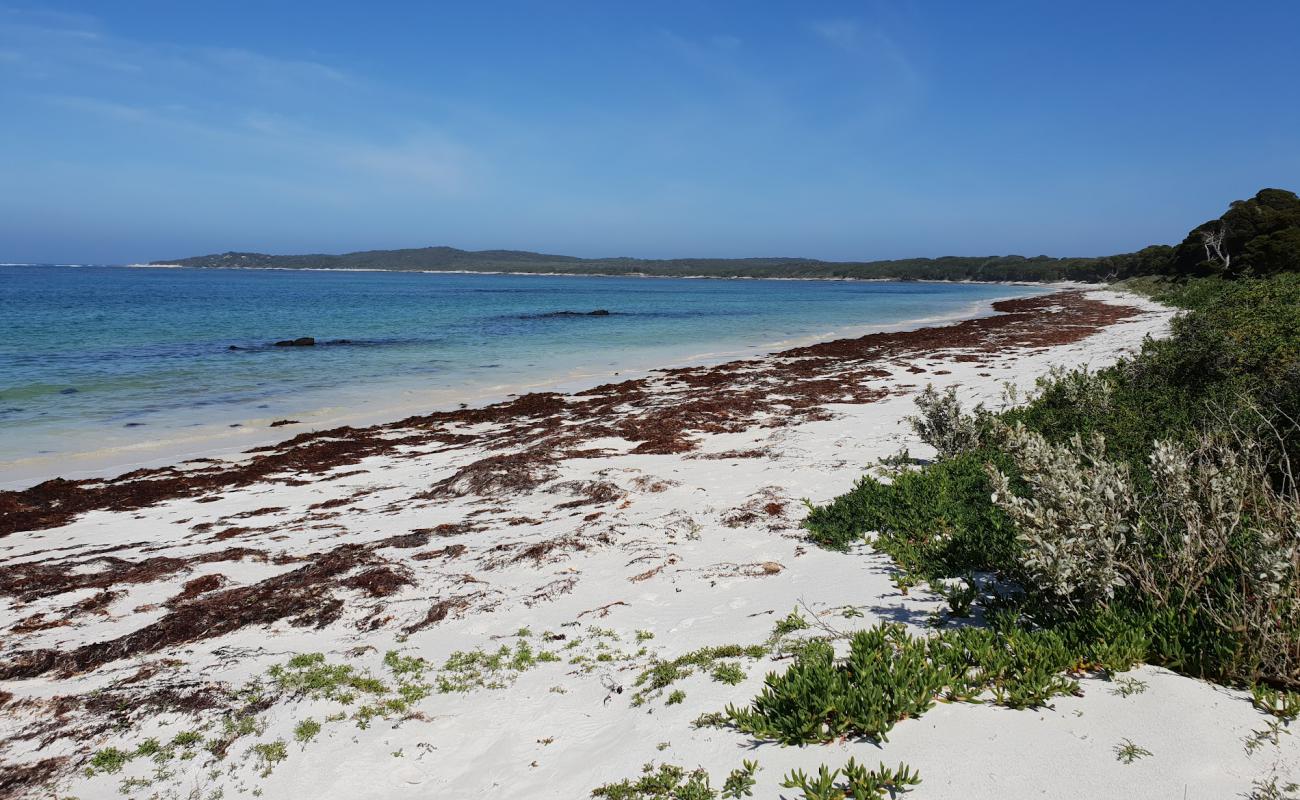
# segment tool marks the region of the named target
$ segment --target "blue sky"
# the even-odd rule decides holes
[[[1187,229],[1265,186],[1300,189],[1300,2],[1087,2],[521,2],[427,3],[150,1],[11,4],[0,4],[0,261],[138,261],[230,250],[322,252],[433,245],[644,257],[782,255],[845,259],[997,253],[1095,255],[1180,239]]]

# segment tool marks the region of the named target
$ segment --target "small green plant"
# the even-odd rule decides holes
[[[670,693],[665,701],[665,705],[674,705],[682,703],[685,699],[686,695],[684,691],[678,689]]]
[[[1114,750],[1117,760],[1125,764],[1130,764],[1139,759],[1151,756],[1151,751],[1137,745],[1128,739],[1124,739],[1121,743],[1115,746]]]
[[[268,777],[276,765],[287,758],[287,743],[283,740],[278,739],[272,742],[255,744],[250,751],[256,756],[260,773],[264,777]]]
[[[781,785],[785,788],[798,789],[802,792],[805,800],[845,800],[848,796],[858,800],[891,797],[908,792],[921,783],[920,775],[901,762],[897,768],[891,769],[882,764],[876,769],[870,769],[851,758],[841,769],[830,770],[824,764],[820,766],[816,777],[811,778],[801,770],[794,770],[786,776]]]
[[[727,716],[720,712],[707,712],[701,714],[691,722],[691,727],[696,729],[707,728],[720,728],[725,726],[727,722]]]
[[[1127,677],[1122,677],[1115,680],[1115,685],[1111,690],[1112,694],[1122,697],[1129,697],[1133,695],[1145,693],[1149,685],[1144,681],[1135,678]]]
[[[719,663],[713,669],[710,674],[713,680],[731,685],[737,685],[748,677],[737,661]]]
[[[965,618],[970,616],[973,603],[977,599],[979,591],[977,582],[972,576],[965,579],[951,583],[936,582],[932,584],[947,601],[951,614],[955,617]]]
[[[303,720],[298,723],[294,730],[294,734],[295,740],[305,745],[315,739],[322,729],[321,723],[313,719],[308,718]]]
[[[713,671],[719,662],[728,659],[747,658],[757,660],[767,655],[769,649],[762,645],[744,646],[734,645],[703,648],[689,652],[669,661],[656,660],[636,678],[633,685],[638,688],[632,697],[632,705],[638,706],[659,695],[672,684],[693,674],[697,670]]]
[[[1262,685],[1257,685],[1252,688],[1252,703],[1257,709],[1287,722],[1294,720],[1300,713],[1300,693],[1276,689]]]
[[[757,761],[743,760],[742,766],[731,771],[724,782],[721,792],[721,797],[730,800],[736,800],[740,798],[752,796],[752,791],[756,783],[754,776],[760,768]]]
[[[808,622],[796,608],[785,617],[777,621],[768,641],[774,644],[783,638],[797,631],[808,629],[810,626]]]
[[[121,771],[126,764],[134,757],[133,753],[125,752],[114,747],[107,747],[95,752],[89,761],[86,771],[88,777],[100,773],[114,774]]]
[[[1278,777],[1274,775],[1267,780],[1259,779],[1252,782],[1251,791],[1245,796],[1247,800],[1294,800],[1296,793],[1300,791],[1300,784],[1290,782],[1280,785]]]
[[[1252,754],[1267,743],[1277,747],[1280,743],[1280,736],[1284,734],[1290,735],[1290,731],[1286,728],[1287,723],[1281,719],[1274,719],[1269,721],[1263,729],[1252,731],[1245,739],[1245,750],[1247,754]]]
[[[901,595],[907,596],[910,590],[919,584],[919,579],[915,576],[905,571],[900,570],[893,573],[890,577],[891,582]]]

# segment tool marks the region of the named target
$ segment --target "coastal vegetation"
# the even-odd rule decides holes
[[[679,259],[587,258],[513,250],[466,251],[446,246],[331,254],[280,255],[246,252],[230,252],[153,262],[160,264],[213,268],[346,269],[538,273],[558,273],[582,275],[643,275],[665,277],[876,279],[903,280],[1108,282],[1147,275],[1202,275],[1206,274],[1257,275],[1283,271],[1300,259],[1300,203],[1293,192],[1265,188],[1252,199],[1235,202],[1224,216],[1197,227],[1178,246],[1154,245],[1135,252],[1100,257],[998,256],[949,256],[853,262],[836,262],[802,258],[683,258]]]
[[[627,275],[669,277],[925,280],[1013,281],[1100,281],[1163,271],[1173,249],[1162,245],[1135,253],[1098,258],[1057,258],[1046,256],[950,256],[855,262],[835,262],[801,258],[667,259],[607,258],[588,259],[523,251],[466,251],[448,247],[369,251],[343,254],[279,255],[234,252],[176,259],[154,263],[204,268],[230,268],[484,272],[591,275]]]
[[[230,252],[153,262],[159,264],[207,268],[263,268],[292,269],[496,272],[591,275],[641,275],[663,277],[855,279],[1049,282],[1054,281],[1111,282],[1146,275],[1260,275],[1287,270],[1300,259],[1300,208],[1294,192],[1266,188],[1251,199],[1234,203],[1226,215],[1197,227],[1177,246],[1153,245],[1134,252],[1099,257],[999,256],[949,256],[851,262],[836,262],[802,258],[683,258],[679,259],[587,258],[513,250],[468,251],[450,247],[436,247],[365,251],[342,254],[275,255],[249,252]]]
[[[1094,282],[1155,273],[1165,270],[1174,248],[1157,246],[1133,253],[1104,257],[1057,258],[1046,256],[949,256],[853,262],[836,262],[802,258],[693,258],[671,259],[607,258],[588,259],[523,251],[467,251],[446,247],[367,251],[343,254],[278,255],[232,252],[154,262],[160,264],[205,268],[245,268],[480,272],[673,277],[918,280],[990,281],[1077,281]]]
[[[1166,339],[1146,341],[1138,353],[1104,370],[1060,370],[1043,377],[1029,398],[1010,397],[1004,410],[963,409],[953,393],[920,394],[913,429],[937,454],[929,463],[900,453],[832,503],[811,509],[804,525],[812,542],[845,552],[864,541],[895,559],[902,587],[926,583],[948,597],[953,613],[934,634],[912,634],[900,627],[880,626],[854,634],[842,659],[827,643],[806,646],[784,672],[770,674],[761,693],[747,706],[727,708],[726,723],[760,738],[798,745],[852,736],[884,741],[895,721],[924,713],[937,699],[991,702],[1015,708],[1047,705],[1053,696],[1078,691],[1078,675],[1112,676],[1142,662],[1253,691],[1257,707],[1276,717],[1273,737],[1300,709],[1300,501],[1294,465],[1300,461],[1300,249],[1300,203],[1292,193],[1266,190],[1196,229],[1172,253],[1165,274],[1128,281],[1127,287],[1184,309]],[[1115,752],[1125,764],[1150,754],[1127,740]],[[986,624],[979,627],[947,627],[951,619],[973,613]],[[1146,686],[1126,681],[1115,688],[1122,697],[1141,692]]]

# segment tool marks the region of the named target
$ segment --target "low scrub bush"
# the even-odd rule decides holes
[[[850,492],[810,511],[804,524],[812,540],[826,548],[844,550],[874,531],[873,546],[893,557],[906,571],[928,578],[963,574],[973,570],[999,569],[1010,560],[1015,538],[1014,526],[1005,513],[988,501],[992,488],[985,466],[990,462],[1009,465],[1005,456],[989,450],[972,451],[921,469],[899,473],[889,484],[865,475]]]
[[[920,440],[932,446],[940,459],[948,459],[978,449],[981,445],[983,422],[989,415],[982,406],[977,406],[972,416],[964,413],[955,388],[951,387],[942,393],[928,385],[915,399],[919,414],[906,418]]]
[[[1146,287],[1160,299],[1190,309],[1174,321],[1170,338],[1146,341],[1140,353],[1105,370],[1058,370],[1044,377],[1023,404],[998,413],[963,414],[955,395],[926,391],[918,400],[917,433],[940,453],[937,463],[897,471],[889,482],[865,476],[853,490],[807,515],[809,537],[822,546],[843,550],[874,532],[873,545],[896,559],[908,581],[923,577],[954,600],[954,614],[965,610],[965,599],[945,592],[942,580],[984,570],[1013,591],[974,601],[1013,608],[1025,625],[1058,631],[1077,662],[1117,669],[1147,659],[1190,674],[1242,685],[1300,686],[1300,540],[1296,527],[1300,507],[1292,467],[1300,457],[1300,277],[1292,273],[1259,280],[1207,279],[1153,282]]]
[[[1078,653],[1084,634],[1072,630],[1073,638],[1056,631],[1028,631],[1011,625],[1000,629],[966,628],[947,630],[931,636],[912,636],[901,625],[882,625],[853,634],[847,656],[837,659],[830,643],[818,640],[806,646],[784,673],[769,673],[762,691],[746,708],[728,706],[724,713],[728,724],[755,737],[791,744],[826,742],[849,735],[884,742],[896,722],[925,713],[937,699],[972,701],[989,691],[994,702],[1017,709],[1047,705],[1053,696],[1078,692],[1077,683],[1061,674],[1086,661]]]

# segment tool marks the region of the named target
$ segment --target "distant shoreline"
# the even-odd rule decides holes
[[[242,270],[247,271],[392,273],[410,274],[505,275],[509,276],[550,277],[662,279],[706,280],[807,281],[868,283],[918,283],[1028,286],[1051,288],[1099,288],[1105,284],[1073,281],[990,280],[914,278],[802,277],[734,276],[710,275],[660,275],[648,273],[535,272],[531,271],[429,269],[396,269],[349,267],[330,268],[324,267],[285,267],[193,266],[178,264],[148,264],[99,265],[138,269]],[[79,266],[75,265],[50,265],[55,266]]]

